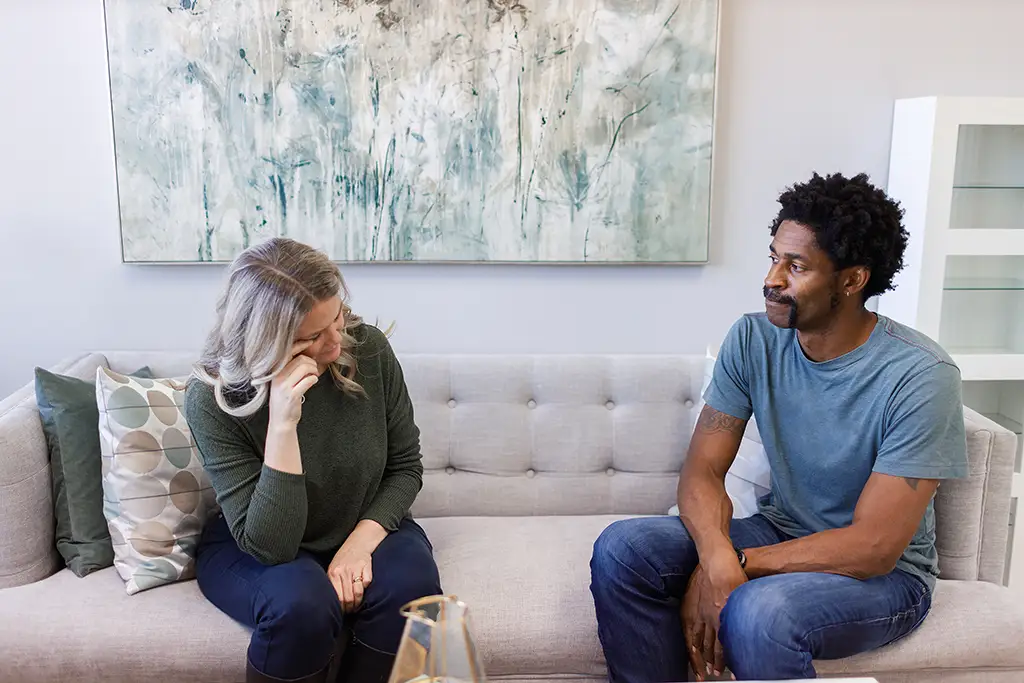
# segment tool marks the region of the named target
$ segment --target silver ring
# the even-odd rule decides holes
[[[305,400],[305,396],[304,395],[300,397],[300,404],[303,404]]]

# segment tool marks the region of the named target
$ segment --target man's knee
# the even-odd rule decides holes
[[[734,673],[750,670],[743,664],[755,665],[773,656],[773,652],[781,648],[792,651],[797,650],[801,637],[798,615],[794,614],[792,601],[787,598],[784,591],[773,590],[770,582],[750,581],[738,587],[730,596],[721,612],[719,637]]]
[[[623,576],[623,571],[630,567],[636,560],[636,553],[631,541],[636,532],[636,520],[619,520],[605,528],[594,543],[591,561],[591,570],[593,581],[598,582],[616,581]]]
[[[605,528],[594,544],[591,565],[592,580],[597,584],[630,582],[640,578],[649,582],[658,581],[664,564],[668,561],[674,563],[679,559],[669,560],[666,551],[670,548],[684,556],[692,554],[696,558],[695,549],[680,549],[680,545],[693,544],[678,517],[649,517],[616,521]]]

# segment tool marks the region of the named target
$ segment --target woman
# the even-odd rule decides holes
[[[374,682],[388,678],[404,625],[399,607],[410,600],[442,593],[430,542],[408,513],[423,481],[419,437],[401,368],[384,334],[355,316],[346,303],[347,291],[337,267],[318,251],[289,239],[272,239],[243,252],[233,263],[214,326],[186,393],[185,410],[192,434],[223,513],[207,524],[197,551],[196,573],[200,590],[218,609],[254,629],[248,650],[246,681],[329,681]]]

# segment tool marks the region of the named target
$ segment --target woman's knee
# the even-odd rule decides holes
[[[343,615],[339,599],[324,570],[313,559],[301,558],[295,561],[273,567],[259,584],[254,602],[257,630],[270,635],[276,644],[287,647],[289,643],[294,644],[304,651],[311,649],[323,649],[325,653],[329,652],[342,629]]]
[[[385,610],[390,610],[398,617],[398,610],[407,603],[428,596],[442,594],[438,570],[432,556],[426,555],[401,567],[375,574],[374,582],[368,590],[367,598]]]
[[[403,564],[386,566],[375,564],[373,580],[366,590],[362,607],[355,613],[354,636],[362,643],[382,653],[395,653],[406,621],[400,610],[408,603],[424,597],[442,594],[437,567],[430,553],[417,553],[412,557],[406,557]]]

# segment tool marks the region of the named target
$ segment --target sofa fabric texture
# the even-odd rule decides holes
[[[512,681],[603,681],[604,668],[589,587],[589,563],[593,541],[611,521],[631,516],[662,514],[675,502],[676,484],[694,422],[704,370],[703,356],[498,356],[400,355],[421,435],[425,483],[412,511],[432,540],[444,590],[469,604],[471,624],[489,679]],[[0,404],[0,487],[17,497],[0,496],[0,588],[0,613],[13,616],[0,622],[0,643],[11,679],[28,682],[67,679],[97,683],[141,680],[160,670],[175,681],[242,681],[249,632],[210,606],[193,581],[182,581],[129,596],[112,567],[80,579],[67,570],[57,571],[46,447],[31,385]],[[822,676],[874,675],[881,683],[1024,680],[1024,607],[1001,585],[1006,547],[1015,435],[975,412],[965,408],[971,477],[941,485],[935,501],[940,572],[931,613],[917,632],[887,648],[842,660],[815,663]],[[61,365],[62,372],[88,380],[101,365],[123,373],[148,364],[155,376],[179,377],[190,371],[191,354],[121,352],[87,355]]]

